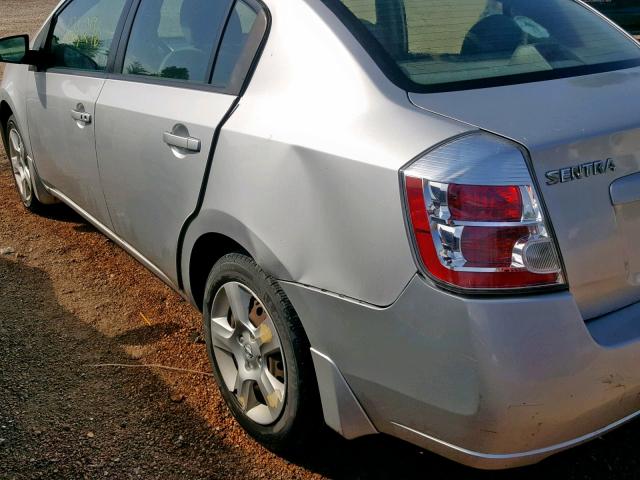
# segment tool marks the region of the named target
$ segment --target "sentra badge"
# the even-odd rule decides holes
[[[611,172],[615,172],[616,166],[612,158],[610,158],[605,160],[586,163],[579,165],[546,172],[545,176],[547,180],[547,185],[554,185],[583,179],[598,175],[602,175]]]

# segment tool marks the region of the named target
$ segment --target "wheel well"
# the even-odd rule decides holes
[[[204,235],[197,240],[192,250],[189,267],[189,277],[191,289],[191,294],[198,307],[202,312],[204,293],[207,279],[215,263],[225,255],[232,253],[240,253],[251,256],[241,245],[229,237],[221,234],[211,233]]]
[[[7,150],[6,133],[6,129],[9,119],[13,113],[7,102],[3,101],[0,105],[0,134],[4,142],[5,150]]]

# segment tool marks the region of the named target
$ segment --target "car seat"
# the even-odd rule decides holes
[[[524,33],[518,24],[512,18],[502,14],[496,14],[484,18],[479,21],[470,29],[465,38],[460,53],[464,56],[480,56],[485,55],[500,58],[510,58],[515,52],[517,48],[523,44],[524,38]]]

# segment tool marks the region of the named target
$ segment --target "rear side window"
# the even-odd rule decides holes
[[[255,9],[244,1],[240,0],[236,2],[223,37],[213,73],[212,84],[218,87],[225,88],[242,81],[245,76],[257,49],[255,42],[262,39],[264,32],[264,25],[262,21],[261,11]]]
[[[67,68],[91,71],[102,71],[106,69],[115,34],[127,0],[75,0],[64,8],[56,18],[52,34],[49,43],[49,67]]]
[[[569,76],[640,66],[640,49],[637,44],[584,6],[571,0],[324,0],[355,34],[387,73],[407,90],[423,92],[453,90]]]
[[[179,80],[194,83],[209,83],[209,71],[215,54],[216,46],[228,12],[229,2],[225,0],[142,0],[134,21],[125,55],[123,74]]]

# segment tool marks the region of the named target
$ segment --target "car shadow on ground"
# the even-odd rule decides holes
[[[552,457],[536,465],[503,471],[485,471],[473,469],[460,465],[396,439],[382,435],[369,437],[349,442],[336,437],[331,442],[290,460],[327,477],[337,479],[399,478],[403,479],[426,478],[433,474],[441,478],[449,475],[453,478],[480,479],[518,478],[539,480],[547,476],[564,479],[605,479],[638,478],[639,459],[636,446],[640,440],[639,422],[633,422],[604,438]]]
[[[114,338],[106,336],[62,307],[45,272],[16,261],[0,258],[0,354],[3,364],[0,374],[0,478],[24,477],[63,478],[97,477],[126,478],[137,476],[144,478],[257,478],[256,471],[247,469],[246,451],[231,447],[203,417],[186,403],[173,403],[163,378],[146,369],[105,370],[88,367],[100,363],[137,363],[124,352],[124,345],[143,342],[148,329],[130,331]],[[463,476],[467,478],[537,478],[552,474],[560,478],[637,478],[639,432],[637,422],[580,448],[561,454],[535,466],[509,472],[491,473],[468,469],[395,439],[379,435],[348,442],[329,432],[317,438],[303,453],[287,459],[292,463],[326,477],[340,479],[413,478],[434,474]],[[175,325],[169,324],[150,332],[154,338],[174,330]]]
[[[180,330],[180,326],[176,323],[162,323],[160,324],[145,326],[124,332],[113,339],[120,345],[135,345],[139,346],[148,344],[152,344],[164,337],[172,334]]]
[[[134,337],[108,338],[60,306],[48,276],[42,271],[16,261],[0,258],[0,407],[0,478],[204,478],[215,477],[230,478],[249,474],[241,469],[240,452],[232,448],[199,416],[185,403],[172,403],[166,383],[149,369],[101,369],[88,366],[103,363],[134,364],[120,344]],[[201,382],[203,377],[194,377],[193,382]]]
[[[38,212],[39,215],[45,218],[59,222],[79,224],[85,228],[93,230],[93,226],[89,224],[75,211],[62,202],[54,205],[49,205],[40,212]]]

